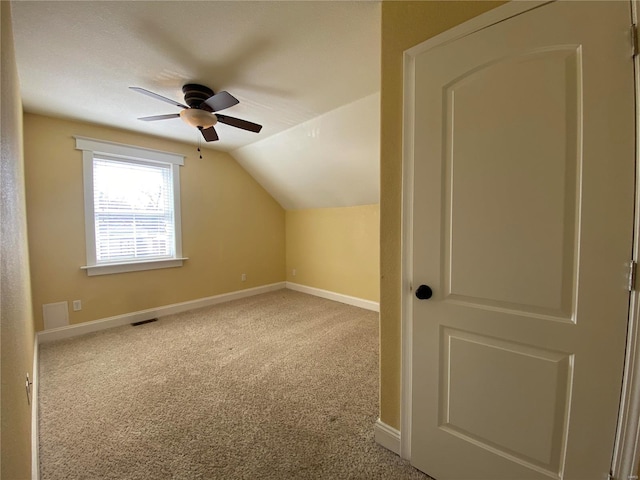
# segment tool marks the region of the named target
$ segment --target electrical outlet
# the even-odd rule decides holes
[[[296,276],[296,269],[293,269],[292,272],[292,276]]]
[[[82,305],[81,300],[74,300],[72,304],[73,304],[73,311],[79,311],[82,309]]]
[[[241,281],[244,281],[242,282],[246,281],[247,278],[245,273],[244,272],[241,276]]]

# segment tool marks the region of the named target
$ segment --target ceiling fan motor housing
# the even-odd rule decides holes
[[[192,108],[199,108],[203,103],[207,99],[214,95],[214,92],[209,88],[205,86],[197,84],[185,84],[182,88],[184,95],[185,102]]]

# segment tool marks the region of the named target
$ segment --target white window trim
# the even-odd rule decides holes
[[[182,256],[180,194],[179,167],[185,164],[183,155],[93,139],[79,136],[75,136],[77,150],[82,150],[83,154],[84,197],[85,219],[85,230],[87,265],[80,267],[90,276],[165,268],[180,267],[187,258]],[[94,154],[120,159],[167,164],[171,165],[173,176],[175,231],[175,257],[116,263],[96,264],[94,203],[93,188],[93,164]]]

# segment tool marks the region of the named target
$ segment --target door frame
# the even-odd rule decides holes
[[[621,400],[616,438],[612,466],[613,477],[622,479],[631,478],[638,473],[640,458],[640,311],[640,287],[637,283],[635,288],[631,293],[627,345]],[[638,118],[640,112],[640,57],[635,54],[634,62],[635,109],[636,123],[636,178],[633,256],[633,262],[638,263],[640,256],[640,125]],[[638,20],[640,5],[640,0],[631,0],[631,13],[633,25],[638,25]]]
[[[401,385],[400,426],[400,454],[402,458],[411,459],[412,382],[413,296],[413,223],[414,139],[415,61],[417,56],[435,47],[454,41],[505,20],[551,2],[547,0],[513,1],[489,11],[425,41],[405,51],[403,55],[403,90],[402,219],[401,284]],[[640,299],[640,285],[630,294],[629,323],[622,392],[616,438],[612,461],[612,475],[614,479],[630,479],[637,475],[640,457]],[[636,120],[636,177],[633,261],[639,263],[640,253],[640,159],[640,133],[639,122]],[[636,119],[640,113],[640,59],[636,55],[634,63]],[[630,0],[632,22],[637,25],[640,12],[640,0]]]

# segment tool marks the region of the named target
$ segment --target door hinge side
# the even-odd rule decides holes
[[[637,268],[638,264],[634,261],[629,262],[628,287],[629,292],[632,292],[636,290]]]
[[[633,57],[637,56],[639,52],[639,48],[638,31],[637,25],[633,24],[630,28],[631,36],[630,34],[632,46],[632,57]]]

